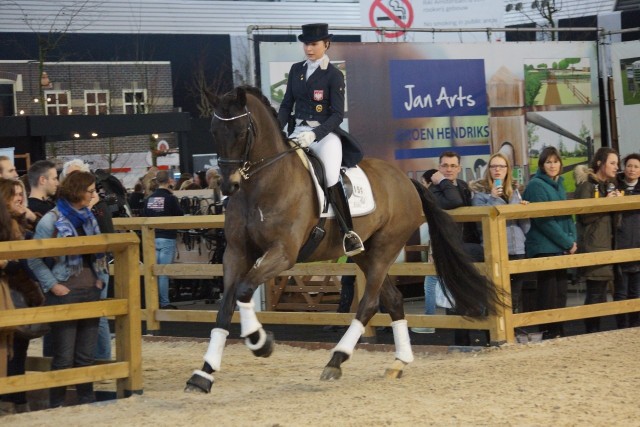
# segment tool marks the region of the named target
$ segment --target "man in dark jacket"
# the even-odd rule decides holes
[[[428,188],[433,194],[438,204],[442,209],[449,210],[464,206],[472,206],[472,195],[468,185],[465,181],[458,179],[461,170],[459,153],[451,151],[445,151],[440,155],[438,170],[431,177],[432,185]],[[484,255],[477,229],[476,224],[471,222],[467,222],[460,224],[464,246],[464,250],[472,257],[475,262],[482,262],[484,259]]]
[[[465,181],[458,179],[461,170],[460,155],[453,151],[445,151],[440,156],[438,170],[431,177],[432,184],[429,188],[441,208],[447,210],[454,209],[459,207],[472,205],[472,195],[468,185]],[[464,251],[476,262],[484,262],[484,253],[475,223],[469,222],[460,224]],[[456,329],[454,333],[454,344],[461,346],[471,346],[471,340],[469,330]],[[452,309],[447,309],[447,314],[461,314]],[[487,344],[489,343],[489,334],[486,330]]]
[[[156,181],[158,185],[158,189],[149,196],[146,201],[141,216],[154,217],[183,216],[184,214],[180,206],[179,202],[170,189],[170,174],[166,171],[162,170],[156,173]],[[158,229],[155,236],[156,256],[156,264],[169,264],[173,262],[175,256],[176,248],[177,230],[172,230]],[[158,286],[160,309],[175,309],[176,307],[170,304],[169,295],[169,280],[168,276],[158,276]]]

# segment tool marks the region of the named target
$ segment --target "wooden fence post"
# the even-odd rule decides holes
[[[122,316],[116,316],[115,320],[116,340],[116,361],[129,361],[129,377],[117,380],[117,396],[120,398],[142,393],[143,386],[142,371],[141,330],[139,255],[139,245],[129,245],[123,250],[114,251],[114,277],[115,281],[114,294],[115,299],[125,299],[128,305],[127,314]]]
[[[507,338],[505,327],[505,317],[511,315],[511,296],[510,277],[508,267],[508,247],[506,231],[506,219],[498,214],[496,210],[492,208],[489,216],[483,217],[482,222],[483,241],[485,258],[486,272],[487,277],[492,280],[496,287],[499,294],[499,300],[504,304],[496,306],[496,315],[491,316],[492,320],[492,326],[490,332],[490,336],[491,343],[496,344],[504,343]]]
[[[159,297],[157,281],[157,277],[153,271],[153,266],[157,263],[155,245],[155,229],[143,224],[141,228],[144,266],[144,277],[146,324],[147,331],[158,331],[160,328],[160,322],[156,320],[156,312],[159,308]]]

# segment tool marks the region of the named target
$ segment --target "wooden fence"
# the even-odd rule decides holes
[[[485,243],[485,262],[477,264],[478,268],[492,279],[497,286],[505,291],[507,300],[510,290],[510,274],[640,260],[640,249],[619,250],[594,253],[509,261],[507,249],[506,220],[551,216],[619,211],[640,209],[640,195],[617,198],[596,200],[591,199],[494,207],[467,207],[448,211],[457,222],[481,222]],[[222,228],[224,224],[224,215],[154,218],[119,218],[114,220],[117,230],[141,232],[144,262],[139,273],[144,276],[146,303],[146,308],[143,313],[149,331],[159,330],[161,321],[188,322],[205,322],[213,324],[217,312],[213,310],[160,310],[158,306],[157,275],[167,275],[175,278],[200,276],[204,277],[223,276],[222,264],[179,264],[157,265],[154,244],[155,229],[197,229]],[[515,328],[554,322],[580,319],[636,311],[640,311],[640,299],[550,310],[513,314],[510,309],[500,308],[497,315],[478,320],[472,320],[457,316],[433,315],[406,315],[409,326],[464,329],[486,329],[490,331],[492,343],[515,342]],[[263,311],[258,313],[259,320],[266,324],[349,325],[354,315],[350,313],[289,312]],[[364,288],[364,274],[353,264],[321,263],[301,263],[284,272],[280,276],[335,275],[356,275],[356,296],[361,298]],[[388,273],[393,276],[422,276],[436,274],[433,265],[425,262],[407,262],[394,264]],[[375,337],[375,326],[387,326],[391,318],[386,314],[376,314],[366,329],[364,337]],[[237,311],[232,321],[239,322]]]
[[[116,342],[116,358],[113,363],[48,372],[30,372],[25,375],[0,378],[0,389],[4,394],[116,378],[118,398],[142,391],[141,344],[141,320],[146,320],[148,331],[158,330],[162,321],[197,322],[213,323],[217,312],[212,310],[160,310],[158,306],[157,275],[167,275],[177,278],[223,276],[222,265],[206,264],[156,264],[154,238],[156,229],[196,229],[223,228],[224,215],[156,218],[122,218],[113,220],[119,231],[140,231],[144,264],[140,263],[139,240],[136,234],[128,232],[86,237],[0,242],[0,259],[14,259],[103,252],[112,252],[114,256],[113,274],[115,278],[114,298],[95,302],[4,311],[0,311],[0,327],[64,320],[111,316],[115,318]],[[448,211],[457,222],[481,222],[485,243],[485,262],[476,265],[509,297],[511,274],[640,260],[640,249],[632,249],[509,261],[507,249],[506,221],[511,220],[561,215],[624,211],[640,209],[640,195],[596,200],[591,199],[494,207],[470,207]],[[478,320],[466,319],[460,316],[430,315],[406,315],[410,326],[471,329],[489,329],[492,343],[515,342],[515,328],[548,323],[640,311],[640,299],[513,314],[510,309],[500,308],[497,315]],[[348,325],[354,317],[352,313],[289,312],[261,311],[257,314],[260,321],[266,324]],[[361,298],[364,287],[364,274],[353,264],[323,263],[301,263],[284,272],[280,276],[356,275],[356,295]],[[388,273],[393,276],[423,276],[436,274],[433,265],[425,262],[395,263]],[[375,326],[387,326],[391,320],[387,314],[376,314],[366,329],[365,338],[375,336]],[[146,309],[140,310],[140,275],[145,279]],[[232,321],[239,322],[239,315],[235,313]]]
[[[142,392],[140,292],[140,276],[129,272],[138,271],[139,259],[139,240],[136,235],[129,233],[119,233],[83,237],[4,242],[0,243],[0,259],[15,259],[56,256],[67,254],[82,254],[104,252],[112,252],[114,257],[115,295],[113,299],[92,302],[13,310],[0,311],[0,327],[108,316],[115,316],[116,348],[115,361],[105,364],[46,372],[30,372],[24,375],[0,378],[0,390],[5,393],[44,389],[53,387],[112,379],[116,379],[117,396],[122,397]]]

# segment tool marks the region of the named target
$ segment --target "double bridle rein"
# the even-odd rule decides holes
[[[242,159],[235,159],[219,158],[218,163],[221,167],[233,165],[238,165],[238,171],[244,180],[248,180],[252,176],[261,170],[296,150],[300,149],[300,146],[293,147],[268,158],[263,158],[255,162],[248,161],[250,152],[256,137],[256,126],[251,112],[245,106],[245,112],[239,115],[227,118],[218,116],[214,111],[213,117],[224,122],[229,122],[244,117],[248,117],[247,133],[243,157]]]

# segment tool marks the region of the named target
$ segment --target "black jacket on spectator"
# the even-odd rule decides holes
[[[457,179],[456,186],[450,179],[443,179],[438,185],[434,184],[429,187],[437,202],[439,207],[445,210],[455,209],[455,208],[472,205],[472,195],[468,185],[464,180]],[[475,223],[469,222],[460,224],[463,233],[462,238],[464,243],[475,243],[480,244],[481,240]]]
[[[177,199],[170,190],[163,188],[159,188],[146,199],[144,207],[141,216],[150,217],[183,216],[184,214]],[[177,230],[172,230],[156,229],[156,238],[175,239],[177,238]]]
[[[622,211],[616,215],[615,222],[615,233],[614,240],[616,249],[631,249],[640,247],[640,210]],[[636,195],[640,195],[640,181],[633,187],[628,187],[624,182],[624,176],[619,176],[619,184],[618,189],[625,191],[625,196]],[[620,265],[623,272],[631,273],[640,271],[640,261],[627,262]]]

